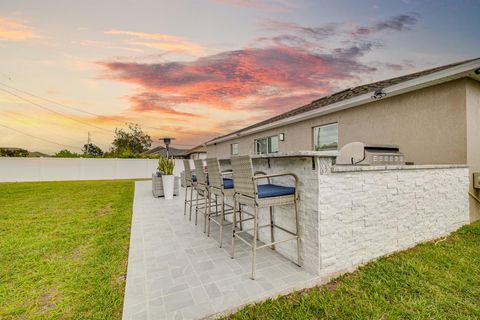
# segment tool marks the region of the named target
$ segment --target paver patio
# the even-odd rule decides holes
[[[231,240],[230,226],[225,229],[224,248],[219,248],[217,243],[218,227],[212,223],[212,237],[207,237],[203,232],[203,221],[200,214],[198,226],[183,216],[183,192],[173,200],[153,197],[151,193],[151,181],[136,181],[126,287],[123,314],[123,319],[201,319],[233,310],[245,304],[295,290],[313,286],[319,282],[319,278],[294,264],[273,250],[265,249],[257,252],[257,280],[250,280],[251,263],[250,248],[239,241],[236,242],[236,259],[230,259],[229,251]]]

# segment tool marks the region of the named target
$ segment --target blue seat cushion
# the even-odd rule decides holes
[[[260,198],[265,198],[281,196],[291,195],[295,194],[295,188],[293,187],[287,187],[278,185],[270,184],[263,184],[257,186],[258,196]]]
[[[224,189],[233,189],[234,186],[233,179],[225,178],[223,178],[223,181]]]
[[[195,182],[197,181],[197,179],[196,175],[192,175],[192,181]]]

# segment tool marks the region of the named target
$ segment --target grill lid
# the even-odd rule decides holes
[[[336,160],[336,164],[343,165],[364,165],[383,164],[381,165],[390,164],[404,164],[404,156],[399,150],[399,145],[378,145],[372,144],[368,145],[361,142],[353,142],[345,145],[340,150]]]

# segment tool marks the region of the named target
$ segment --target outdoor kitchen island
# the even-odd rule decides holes
[[[380,256],[411,247],[418,243],[444,236],[469,222],[468,199],[468,167],[464,165],[396,165],[378,166],[334,165],[338,151],[300,151],[296,152],[256,155],[252,155],[253,169],[267,174],[282,173],[293,173],[299,177],[299,200],[298,204],[301,245],[300,252],[302,267],[326,280],[333,276],[353,270],[358,266]],[[292,206],[274,208],[274,223],[289,229],[294,228],[295,224]],[[292,261],[296,261],[296,244],[293,240],[276,245],[275,249],[280,253]],[[273,178],[272,183],[289,186],[293,185],[293,179],[288,177]],[[260,224],[266,224],[269,218],[268,209],[260,209]],[[270,229],[260,229],[259,240],[270,240]],[[230,159],[220,159],[222,169],[230,169]],[[275,230],[275,239],[281,240],[285,234],[280,230]],[[261,256],[262,250],[256,254]]]

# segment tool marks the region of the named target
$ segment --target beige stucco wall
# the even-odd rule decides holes
[[[465,164],[467,159],[466,116],[466,87],[468,80],[464,79],[453,81],[378,101],[374,101],[364,105],[308,120],[220,143],[214,146],[208,146],[208,156],[224,158],[230,156],[230,143],[239,143],[239,154],[250,154],[254,152],[254,139],[284,133],[285,141],[279,143],[279,151],[306,150],[313,150],[313,127],[338,121],[339,147],[349,142],[360,141],[371,144],[398,144],[406,157],[406,161],[411,161],[417,164]]]
[[[472,176],[473,172],[480,172],[480,83],[472,80],[468,80],[466,88],[467,96],[466,121],[467,121],[467,160],[470,170],[470,181],[472,181]],[[473,221],[480,220],[480,204],[470,197],[470,220]],[[478,196],[480,196],[479,190],[474,190],[471,182],[470,185],[470,191]]]

